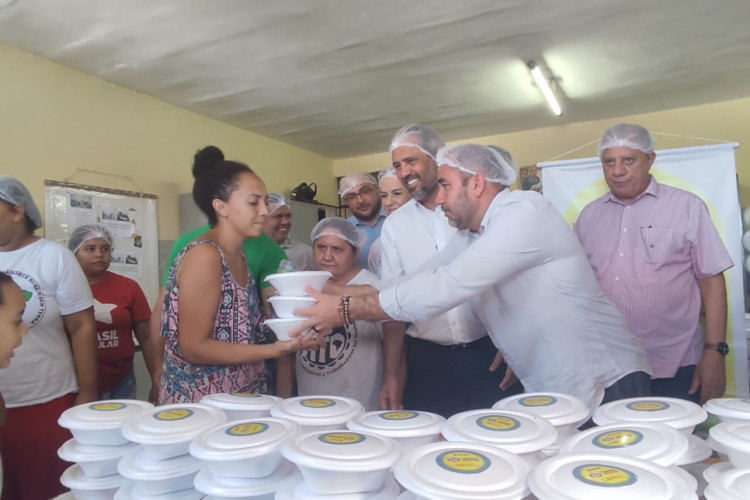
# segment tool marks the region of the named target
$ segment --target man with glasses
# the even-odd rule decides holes
[[[353,215],[348,218],[356,227],[364,231],[367,236],[367,243],[361,248],[356,260],[356,264],[364,269],[368,269],[368,256],[372,243],[380,237],[382,226],[386,216],[382,208],[381,196],[377,181],[373,176],[365,172],[358,172],[342,177],[339,184],[339,195]]]

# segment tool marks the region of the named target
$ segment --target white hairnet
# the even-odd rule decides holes
[[[482,173],[488,182],[497,183],[507,186],[514,185],[516,178],[516,174],[512,160],[508,161],[503,153],[494,147],[485,146],[476,144],[462,144],[454,146],[445,146],[439,151],[437,161],[438,165],[447,165],[451,167],[471,174]],[[507,157],[511,156],[506,151]]]
[[[391,167],[388,168],[379,172],[378,177],[378,184],[382,183],[383,179],[388,178],[398,178],[396,172],[395,168]]]
[[[36,229],[42,226],[42,218],[40,212],[35,204],[31,195],[25,186],[21,182],[14,178],[9,176],[0,176],[0,199],[1,199],[13,205],[21,205],[24,209],[26,215]]]
[[[623,123],[613,126],[606,130],[601,139],[598,148],[598,156],[601,157],[603,152],[607,149],[615,147],[628,147],[649,154],[653,152],[654,145],[652,137],[648,130],[640,125]]]
[[[357,248],[361,248],[367,243],[367,236],[365,232],[359,229],[351,222],[345,219],[338,217],[330,217],[320,220],[312,229],[310,238],[314,243],[317,238],[326,235],[334,236],[346,241]]]
[[[441,137],[435,131],[429,127],[417,124],[411,124],[405,126],[396,133],[391,142],[389,150],[392,153],[397,147],[408,146],[417,148],[434,160],[436,160],[438,152],[445,144]]]
[[[289,206],[290,200],[285,196],[281,194],[277,193],[269,193],[267,197],[267,201],[268,213],[269,216],[275,212],[279,208],[283,206]]]
[[[93,239],[100,238],[106,240],[109,245],[113,247],[113,239],[110,232],[103,226],[96,224],[87,224],[79,227],[72,233],[68,242],[68,248],[75,254],[86,241]]]
[[[364,172],[356,172],[345,176],[340,180],[339,189],[339,195],[342,199],[348,193],[362,184],[372,184],[377,186],[378,184],[374,177],[368,173]]]

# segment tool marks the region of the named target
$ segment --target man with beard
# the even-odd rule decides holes
[[[356,259],[356,265],[364,269],[368,269],[368,256],[372,243],[379,238],[386,216],[382,209],[381,195],[378,184],[372,175],[365,172],[357,172],[342,177],[339,184],[339,195],[352,214],[348,219],[357,228],[364,231],[367,236],[366,244],[361,247]]]
[[[650,365],[642,346],[628,328],[622,316],[602,291],[577,238],[565,220],[544,197],[535,192],[507,189],[516,181],[515,169],[496,151],[483,145],[463,144],[441,149],[437,156],[439,189],[435,199],[453,225],[460,229],[469,229],[473,235],[471,244],[459,253],[443,251],[435,265],[380,291],[353,297],[310,292],[317,301],[315,306],[297,312],[308,319],[293,334],[312,328],[323,331],[361,319],[378,320],[424,321],[466,302],[472,304],[495,344],[502,352],[528,392],[559,392],[578,397],[593,411],[600,403],[650,394]],[[471,386],[464,380],[464,391]]]
[[[456,413],[472,409],[488,408],[500,398],[523,391],[510,371],[506,372],[487,332],[469,305],[461,305],[432,318],[409,323],[391,322],[384,324],[384,374],[380,405],[392,409],[403,408],[435,412],[448,417]],[[435,161],[437,151],[445,144],[438,134],[429,127],[414,124],[403,127],[394,137],[390,147],[393,166],[400,181],[412,195],[412,199],[391,214],[384,224],[381,235],[382,253],[382,277],[385,282],[391,282],[419,271],[448,246],[459,251],[466,248],[471,240],[467,230],[458,231],[451,225],[436,201],[438,190],[438,167]],[[399,392],[404,382],[398,374],[405,343],[406,380],[402,400]]]

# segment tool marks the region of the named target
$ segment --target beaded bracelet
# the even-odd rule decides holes
[[[345,326],[350,326],[353,322],[350,315],[350,303],[351,295],[342,295],[339,306],[339,315],[344,325]]]

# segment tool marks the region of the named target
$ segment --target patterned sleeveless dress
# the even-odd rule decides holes
[[[221,275],[221,294],[212,334],[214,339],[235,344],[258,344],[262,339],[261,325],[264,319],[253,276],[248,269],[248,284],[242,288],[232,277],[223,252],[215,242],[208,240],[198,240],[187,245],[176,258],[169,275],[162,316],[161,336],[165,338],[164,365],[159,396],[159,404],[197,402],[207,394],[216,393],[247,392],[266,393],[267,387],[263,361],[234,365],[206,365],[188,363],[181,355],[178,343],[179,292],[175,278],[179,264],[186,253],[197,245],[206,243],[214,246],[221,255],[222,270]]]

